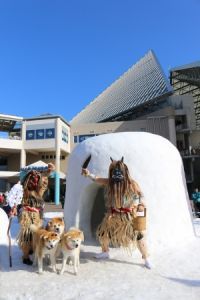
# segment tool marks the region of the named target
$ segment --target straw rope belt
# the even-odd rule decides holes
[[[115,213],[131,213],[133,209],[134,208],[123,208],[125,207],[117,208],[111,207],[110,209],[112,214]]]
[[[23,208],[25,211],[32,212],[40,212],[40,208],[37,208],[28,206],[24,206]]]

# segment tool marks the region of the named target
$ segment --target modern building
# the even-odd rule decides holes
[[[164,73],[153,51],[150,51],[141,59],[97,97],[78,114],[71,120],[71,147],[85,139],[96,134],[120,131],[144,131],[158,134],[170,140],[180,151],[183,158],[189,192],[196,186],[200,186],[199,168],[197,163],[200,157],[200,133],[199,129],[200,117],[200,95],[199,91],[200,87],[199,81],[200,81],[199,63],[187,65],[187,71],[184,67],[171,70],[171,85]]]
[[[188,183],[189,192],[196,187],[200,187],[200,122],[200,61],[193,63],[177,67],[170,70],[170,84],[172,85],[175,95],[188,95],[192,96],[193,100],[194,115],[193,118],[193,126],[190,126],[187,122],[184,115],[177,119],[177,136],[179,137],[178,141],[177,146],[181,153],[183,158],[186,174],[189,174]],[[190,114],[190,112],[187,113]]]
[[[11,186],[19,180],[20,173],[20,169],[24,168],[29,165],[38,161],[51,162],[55,164],[55,171],[53,175],[55,180],[53,192],[56,204],[60,202],[60,189],[62,193],[59,182],[65,179],[67,158],[70,152],[70,126],[62,117],[53,115],[45,115],[33,118],[29,118],[25,119],[21,117],[0,114],[0,191],[4,191],[9,190]]]
[[[187,95],[189,94],[193,96],[194,102],[195,117],[196,123],[196,129],[200,129],[200,61],[197,62],[178,67],[174,68],[170,70],[170,83],[173,88],[175,94],[180,95]]]
[[[170,83],[165,75],[153,51],[149,52],[89,104],[78,114],[73,118],[70,124],[60,116],[48,114],[33,118],[25,118],[0,114],[0,192],[9,189],[19,178],[19,171],[26,166],[41,160],[46,163],[53,162],[56,167],[52,189],[55,185],[55,203],[59,203],[61,190],[60,185],[64,188],[62,178],[66,177],[67,161],[70,153],[77,144],[92,136],[114,132],[131,131],[143,131],[158,134],[170,140],[179,150],[183,158],[189,192],[195,187],[200,185],[200,127],[200,92],[200,63],[191,64],[183,67],[172,69],[170,73]]]

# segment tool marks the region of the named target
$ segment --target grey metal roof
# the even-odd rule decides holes
[[[99,122],[107,120],[122,113],[133,109],[145,103],[150,101],[172,93],[172,89],[154,53],[150,50],[148,53],[112,84],[98,96],[69,122],[73,125],[83,123]]]
[[[200,61],[196,61],[198,62],[192,62],[194,63],[187,64],[177,67],[172,68],[170,71],[172,72],[182,70],[195,68],[199,68],[200,66]]]
[[[43,114],[35,117],[24,118],[24,120],[29,121],[36,120],[51,119],[55,119],[60,118],[64,123],[70,127],[71,125],[60,115],[56,115],[48,113],[47,114]]]

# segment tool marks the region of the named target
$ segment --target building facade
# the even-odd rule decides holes
[[[173,88],[174,95],[189,95],[193,97],[192,109],[194,110],[194,114],[190,114],[190,107],[187,107],[188,115],[194,118],[188,123],[184,115],[177,120],[177,127],[178,129],[177,134],[179,138],[177,146],[183,158],[184,165],[187,178],[188,188],[190,192],[196,188],[200,187],[200,125],[200,61],[196,62],[174,68],[170,70],[170,83]],[[191,122],[193,123],[191,127]]]
[[[178,149],[183,159],[189,193],[196,187],[200,187],[200,143],[199,112],[200,68],[198,63],[170,70],[170,83],[166,77],[153,51],[149,52],[89,104],[68,123],[62,116],[48,115],[43,115],[33,118],[25,118],[7,115],[0,115],[0,193],[9,190],[12,185],[19,180],[20,169],[37,161],[50,162],[54,163],[56,168],[52,185],[54,191],[53,196],[55,203],[59,203],[61,195],[66,174],[68,157],[75,146],[88,138],[101,134],[130,131],[144,131],[160,135],[171,141]]]
[[[54,198],[57,205],[60,201],[60,181],[65,179],[67,158],[70,152],[70,126],[61,116],[47,115],[34,118],[29,118],[25,119],[14,116],[4,115],[0,114],[0,191],[3,192],[10,189],[11,186],[19,180],[20,170],[21,169],[38,161],[42,161],[46,163],[51,162],[55,164],[54,181]]]
[[[196,187],[200,187],[200,123],[200,63],[195,63],[170,70],[170,82],[168,81],[153,51],[149,52],[97,97],[78,114],[71,121],[72,138],[71,139],[72,147],[79,142],[102,131],[102,133],[120,131],[144,131],[158,134],[170,140],[178,149],[183,159],[189,193]]]

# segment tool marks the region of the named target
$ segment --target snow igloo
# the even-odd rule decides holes
[[[104,195],[104,190],[102,186],[81,175],[82,164],[91,153],[91,160],[88,166],[89,171],[99,177],[108,177],[108,170],[110,163],[110,157],[118,161],[123,155],[124,161],[128,166],[131,177],[138,182],[143,192],[147,209],[147,239],[150,250],[167,248],[189,240],[194,237],[194,233],[184,171],[181,157],[175,146],[169,141],[161,136],[149,133],[139,132],[125,133],[115,133],[98,136],[88,139],[76,146],[70,156],[67,175],[66,192],[64,212],[65,223],[67,228],[74,226],[79,228],[84,231],[85,240],[88,241],[95,237],[96,228],[103,218],[105,212]]]
[[[0,208],[0,269],[8,265],[8,257],[9,259],[8,252],[8,247],[9,243],[7,233],[8,228],[9,224],[9,221],[7,215],[4,210]]]

